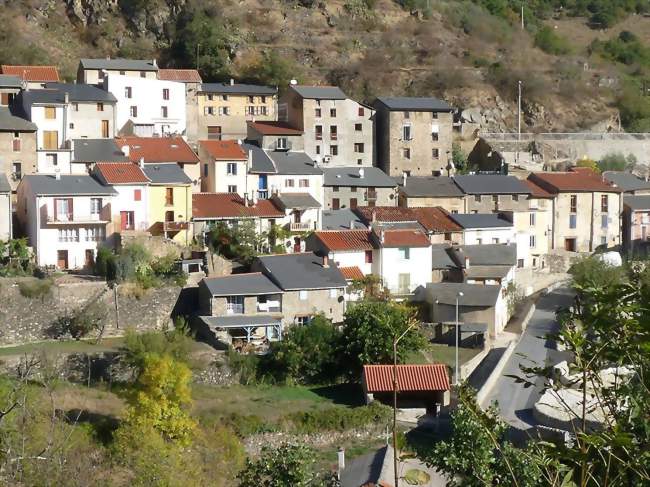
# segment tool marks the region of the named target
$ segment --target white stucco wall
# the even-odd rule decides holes
[[[431,247],[409,247],[410,251],[409,259],[403,259],[398,248],[381,248],[378,259],[379,272],[386,287],[393,291],[397,291],[399,286],[399,274],[410,274],[410,292],[419,286],[424,286],[431,281],[432,267],[432,260]]]
[[[507,243],[516,243],[516,236],[514,227],[504,227],[500,228],[470,229],[464,230],[464,245],[489,244],[498,243],[502,244]],[[498,242],[494,241],[498,238]]]

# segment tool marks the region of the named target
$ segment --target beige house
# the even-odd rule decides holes
[[[625,195],[624,200],[623,223],[623,241],[625,249],[632,254],[647,253],[649,245],[650,229],[650,195]]]
[[[304,144],[303,131],[292,127],[287,122],[267,121],[249,121],[247,124],[247,141],[253,143],[262,149],[269,150],[304,151]]]
[[[36,134],[37,128],[35,124],[29,121],[11,114],[8,108],[0,106],[0,173],[6,175],[13,194],[24,174],[35,174],[37,166],[36,145]]]
[[[189,143],[193,146],[198,141],[199,135],[198,124],[199,120],[198,113],[198,93],[202,83],[202,79],[198,71],[194,69],[158,69],[158,79],[166,81],[180,82],[185,85],[186,121],[186,136]]]
[[[396,187],[396,182],[377,167],[363,167],[353,166],[351,167],[329,167],[323,168],[324,178],[324,208],[334,210],[345,208],[353,209],[359,206],[397,206]]]
[[[77,83],[84,84],[102,85],[106,74],[115,74],[145,78],[153,79],[157,79],[158,68],[156,60],[116,59],[107,58],[93,59],[89,59],[85,58],[80,60],[77,72]]]
[[[519,219],[516,226],[518,232],[523,230],[522,226],[526,227],[529,234],[528,243],[530,250],[530,266],[534,269],[544,269],[546,266],[546,256],[551,249],[552,230],[553,218],[553,194],[546,191],[528,180],[524,181],[531,193],[528,197],[529,210],[528,217],[528,221],[524,218]]]
[[[399,181],[398,191],[398,195],[399,206],[412,208],[415,207],[441,207],[451,213],[461,213],[465,212],[465,195],[461,189],[456,185],[453,178],[442,176],[414,176],[410,177],[404,174],[395,180]]]
[[[453,165],[451,165],[453,108],[443,101],[435,98],[387,97],[380,97],[372,104],[376,111],[376,121],[375,125],[377,145],[377,163],[389,176],[415,176],[448,175],[453,174]]]
[[[244,139],[247,134],[247,121],[272,121],[277,119],[277,88],[265,86],[235,83],[232,79],[230,83],[203,83],[198,90],[197,95],[198,123],[197,131],[199,139],[225,140],[232,139]]]
[[[622,194],[620,189],[606,182],[598,175],[587,169],[565,172],[531,173],[527,179],[553,196],[552,203],[551,248],[575,252],[594,252],[598,246],[608,248],[622,244],[621,226]]]

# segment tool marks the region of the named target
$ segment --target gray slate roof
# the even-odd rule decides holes
[[[322,211],[322,230],[349,230],[351,222],[353,222],[353,229],[367,229],[367,227],[352,210],[348,208],[343,209]]]
[[[268,156],[273,162],[277,171],[277,174],[286,175],[319,175],[324,173],[305,152],[283,151],[265,151]]]
[[[301,209],[320,208],[321,206],[319,202],[309,193],[283,193],[273,197],[273,199],[279,203],[282,210],[288,209]]]
[[[346,281],[335,263],[331,262],[328,268],[322,267],[323,259],[312,253],[297,253],[293,254],[276,255],[259,257],[258,262],[266,269],[265,273],[278,285],[284,290],[298,290],[340,288],[346,287]]]
[[[230,94],[253,95],[273,95],[277,94],[277,88],[263,85],[244,84],[234,83],[236,84],[222,83],[202,83],[200,91],[202,92],[211,93]]]
[[[481,265],[479,266],[472,266],[468,269],[465,272],[466,279],[502,279],[506,277],[512,266],[502,265]]]
[[[460,306],[482,307],[490,307],[495,305],[502,287],[498,285],[471,284],[463,283],[446,283],[428,283],[426,286],[426,292],[431,296],[433,300],[437,299],[440,304],[451,305],[455,305],[458,292],[462,292],[463,296],[459,298],[459,302]]]
[[[650,190],[650,182],[638,177],[631,173],[615,171],[603,171],[603,176],[607,181],[616,185],[625,192],[641,190]]]
[[[258,314],[254,315],[239,315],[221,316],[217,317],[213,316],[201,316],[200,318],[207,326],[215,328],[239,328],[245,326],[281,325],[281,318],[276,316]]]
[[[450,218],[451,218],[462,227],[465,229],[484,228],[493,228],[512,227],[513,223],[500,216],[499,214],[489,213],[479,213],[477,214],[449,214]]]
[[[272,160],[268,156],[265,151],[255,144],[243,143],[242,146],[244,150],[251,154],[251,166],[249,170],[252,173],[275,173],[277,172]]]
[[[454,180],[464,193],[469,194],[530,194],[531,191],[527,185],[519,179],[514,176],[502,175],[461,175],[455,176]]]
[[[347,99],[347,95],[338,87],[332,86],[314,86],[294,85],[290,87],[302,98],[309,99],[338,100]]]
[[[324,186],[346,186],[369,187],[397,187],[397,183],[380,169],[376,167],[365,167],[353,166],[350,167],[323,168],[324,180]],[[364,176],[359,175],[361,170]]]
[[[433,244],[432,247],[432,269],[441,269],[439,270],[453,269],[458,267],[457,265],[451,257],[449,253],[451,247],[447,244]]]
[[[73,157],[72,162],[130,162],[128,158],[124,155],[114,139],[73,139]]]
[[[114,95],[108,91],[89,84],[63,83],[47,83],[45,90],[58,90],[61,94],[60,96],[62,100],[64,93],[68,93],[70,102],[93,102],[116,103],[116,99]],[[36,90],[37,92],[42,90]]]
[[[145,164],[143,170],[145,174],[150,180],[152,184],[191,184],[191,180],[176,163],[163,163],[161,164]]]
[[[378,97],[375,101],[374,105],[381,104],[391,111],[423,111],[440,112],[453,111],[453,109],[446,101],[431,97]]]
[[[34,194],[42,196],[55,195],[68,195],[72,196],[81,195],[112,195],[117,193],[111,185],[103,185],[98,181],[92,177],[87,175],[61,175],[58,181],[54,175],[47,175],[39,174],[37,175],[25,175],[22,180],[29,184]]]
[[[22,88],[22,82],[20,78],[16,76],[10,75],[0,74],[0,87],[7,88]]]
[[[111,59],[102,58],[94,59],[84,58],[79,61],[84,69],[91,69],[122,70],[127,71],[131,70],[136,71],[158,71],[158,66],[154,64],[154,60],[144,60],[119,58]]]
[[[0,131],[7,131],[12,132],[16,131],[23,132],[35,132],[37,129],[37,125],[23,118],[13,115],[7,107],[0,107]]]
[[[502,244],[483,244],[481,245],[465,245],[455,248],[450,251],[459,265],[464,267],[465,257],[469,257],[470,269],[476,265],[497,265],[512,266],[516,265],[517,260],[516,253],[516,245],[512,244],[508,245]]]
[[[464,196],[463,191],[454,183],[454,179],[449,177],[439,176],[441,177],[407,177],[405,186],[402,186],[402,178],[394,178],[400,185],[400,190],[408,197],[460,197]]]
[[[258,295],[282,293],[283,291],[279,288],[267,277],[261,273],[247,273],[245,274],[233,274],[228,276],[211,278],[206,278],[201,281],[213,296],[248,295]]]
[[[0,192],[3,193],[10,193],[12,189],[6,174],[2,173],[0,173]]]
[[[628,206],[631,210],[650,210],[650,195],[638,195],[634,196],[624,196],[624,204]]]

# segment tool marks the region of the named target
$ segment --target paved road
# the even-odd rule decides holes
[[[547,334],[558,330],[558,325],[555,320],[555,313],[558,308],[569,306],[572,301],[573,293],[567,288],[560,288],[545,296],[542,296],[537,303],[535,311],[521,339],[504,368],[502,375],[497,381],[491,392],[487,397],[487,403],[498,402],[499,407],[502,418],[512,426],[524,430],[535,426],[536,422],[532,416],[532,406],[539,399],[542,379],[538,379],[536,386],[525,388],[504,375],[522,375],[520,365],[529,366],[556,363],[563,359],[561,353],[552,348],[552,344],[543,337]]]

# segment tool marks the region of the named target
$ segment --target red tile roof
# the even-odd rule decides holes
[[[140,167],[136,164],[127,162],[117,163],[102,162],[96,164],[96,170],[101,174],[108,184],[139,184],[148,183],[149,180]]]
[[[329,251],[338,251],[371,250],[374,248],[371,236],[371,232],[364,230],[344,230],[342,231],[319,231],[314,234],[323,244]]]
[[[200,83],[203,81],[199,73],[196,69],[158,69],[158,79],[163,80],[181,82]]]
[[[294,128],[285,122],[271,121],[248,121],[248,125],[254,129],[259,133],[263,135],[302,135],[304,131]]]
[[[351,267],[339,267],[339,269],[343,275],[346,280],[358,280],[363,279],[364,275],[358,266],[353,266]]]
[[[417,216],[412,212],[410,208],[384,206],[370,207],[366,206],[364,207],[357,207],[354,211],[366,222],[372,222],[374,213],[376,222],[388,222],[417,221]]]
[[[449,215],[447,211],[440,207],[416,207],[411,209],[412,213],[416,216],[418,221],[427,231],[434,232],[446,232],[463,231],[462,227],[455,222]]]
[[[528,179],[550,193],[569,192],[590,192],[594,191],[607,192],[621,192],[621,190],[607,182],[599,175],[590,170],[579,170],[581,171],[557,172],[536,172],[529,175]]]
[[[419,365],[397,365],[397,390],[402,391],[446,391],[450,389],[449,377],[446,364],[423,364]],[[363,370],[364,382],[368,393],[387,392],[393,391],[393,375],[394,371],[392,365],[364,365]]]
[[[199,219],[217,219],[240,218],[280,218],[285,216],[284,212],[277,208],[271,200],[258,200],[257,204],[253,206],[246,206],[242,197],[235,193],[197,193],[192,195],[193,211],[193,217]]]
[[[171,162],[195,164],[199,163],[199,158],[181,136],[167,137],[144,137],[128,136],[115,139],[120,148],[125,145],[129,146],[129,159],[133,162],[139,162],[140,158],[144,158],[144,163],[158,163]]]
[[[60,81],[58,71],[55,66],[40,66],[18,65],[2,65],[2,74],[16,76],[25,81],[32,82],[56,82]]]
[[[242,147],[237,141],[233,140],[220,141],[218,140],[200,140],[199,145],[205,149],[211,157],[212,157],[216,160],[247,160],[247,154]]]
[[[428,247],[432,245],[429,239],[423,232],[416,230],[384,230],[384,240],[382,246],[385,247]]]
[[[535,198],[552,198],[554,195],[540,186],[536,184],[532,181],[527,179],[522,181],[531,191],[531,196]]]

